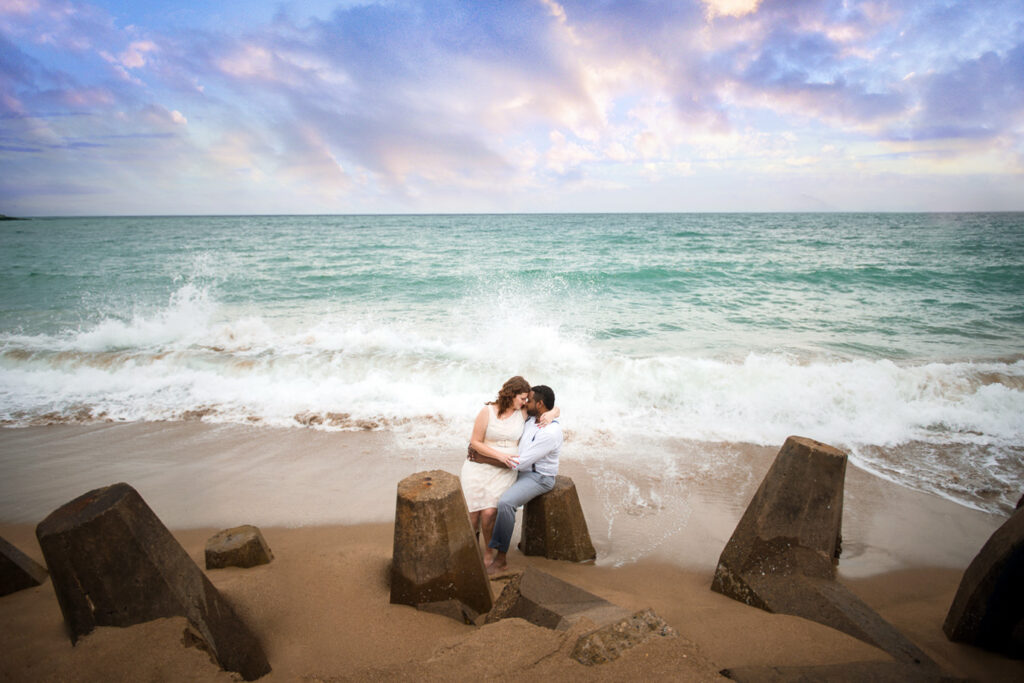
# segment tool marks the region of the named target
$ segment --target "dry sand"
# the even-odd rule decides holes
[[[261,639],[273,670],[264,681],[536,679],[554,677],[572,680],[700,680],[717,678],[721,669],[751,665],[802,665],[889,660],[886,654],[856,639],[803,619],[753,609],[709,590],[716,559],[777,449],[745,449],[749,464],[742,478],[709,476],[690,487],[684,524],[666,524],[675,509],[666,502],[658,515],[632,514],[606,525],[609,473],[578,461],[565,462],[565,472],[576,480],[599,552],[619,557],[618,562],[579,565],[509,554],[514,567],[534,566],[629,609],[651,608],[679,631],[679,638],[654,638],[610,663],[587,668],[566,656],[574,635],[554,632],[515,619],[477,628],[390,602],[387,581],[393,528],[390,522],[260,527],[276,557],[271,564],[254,568],[210,570],[206,573]],[[919,646],[951,675],[979,680],[1024,680],[1024,663],[948,641],[940,629],[964,568],[1002,519],[884,482],[850,467],[846,488],[843,555],[839,579]],[[0,534],[41,563],[32,523],[11,516],[22,487],[51,509],[96,485],[129,478],[115,465],[143,452],[155,462],[172,457],[170,444],[210,447],[195,457],[197,463],[225,450],[241,449],[259,458],[262,448],[277,452],[283,443],[312,452],[330,436],[331,447],[371,452],[382,444],[379,435],[327,435],[307,430],[222,430],[192,425],[142,425],[118,430],[87,426],[0,431],[0,476],[5,478]],[[183,645],[184,619],[165,619],[124,629],[100,628],[71,647],[51,583],[0,598],[0,681],[122,681],[237,680],[216,667],[204,652]],[[158,477],[153,466],[138,470],[144,484],[139,489],[201,567],[205,541],[224,525],[190,528],[167,521],[183,513],[158,492],[180,484]],[[398,460],[379,463],[388,487],[375,483],[370,493],[332,491],[337,508],[394,508],[394,486],[402,475],[440,463]],[[68,473],[80,464],[88,471],[89,444],[108,456],[93,474]],[[462,455],[442,454],[440,466],[456,473]],[[652,548],[642,544],[644,527],[661,541]],[[204,470],[184,467],[194,485]],[[71,493],[63,489],[77,478],[83,484]],[[55,483],[49,487],[41,478],[46,472]],[[320,491],[308,492],[320,506]],[[185,508],[197,504],[186,496]]]

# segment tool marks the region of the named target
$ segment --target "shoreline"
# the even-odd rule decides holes
[[[405,437],[382,431],[329,432],[303,428],[277,428],[189,421],[74,424],[0,429],[0,523],[37,523],[54,509],[91,489],[123,481],[135,487],[169,529],[226,528],[247,523],[262,527],[294,527],[392,522],[397,482],[415,472],[439,468],[458,476],[465,450],[435,445],[421,436]],[[711,570],[777,453],[779,447],[677,441],[671,460],[621,446],[606,446],[600,458],[587,457],[594,444],[571,442],[562,451],[561,472],[575,481],[600,565],[621,566],[645,557],[696,570]],[[900,486],[848,463],[845,488],[841,574],[853,577],[922,566],[963,569],[1006,517],[965,507],[942,497]]]
[[[33,530],[47,513],[92,488],[123,480],[136,487],[201,568],[205,541],[221,528],[247,523],[259,525],[276,558],[268,566],[205,572],[261,639],[274,671],[260,681],[531,679],[552,676],[574,679],[714,680],[721,669],[756,665],[791,666],[889,660],[883,652],[832,629],[792,616],[768,614],[709,591],[716,561],[778,448],[708,444],[717,468],[688,470],[688,446],[682,443],[672,468],[644,463],[641,455],[619,467],[584,460],[570,452],[561,469],[575,480],[599,558],[597,564],[573,564],[523,556],[514,547],[508,558],[513,568],[536,567],[633,611],[650,607],[680,633],[679,639],[652,639],[609,664],[586,668],[561,653],[563,636],[515,619],[478,628],[388,602],[387,568],[391,558],[395,486],[407,474],[436,467],[457,473],[463,454],[435,449],[395,448],[391,436],[380,432],[328,432],[250,428],[193,422],[57,426],[0,431],[1,535],[39,563],[43,560]],[[1024,663],[948,641],[940,629],[965,567],[1004,519],[881,480],[850,465],[845,484],[843,546],[837,579],[924,650],[950,675],[985,680],[1024,678]],[[181,645],[182,619],[165,619],[124,629],[100,628],[71,648],[50,583],[0,598],[0,632],[8,646],[0,659],[0,680],[234,680],[197,650]],[[290,524],[272,523],[278,509],[293,510]],[[192,525],[198,504],[207,522]]]

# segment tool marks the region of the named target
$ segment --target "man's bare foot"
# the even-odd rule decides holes
[[[495,576],[504,572],[508,570],[508,566],[506,562],[499,563],[495,562],[486,566],[486,571],[489,576]]]

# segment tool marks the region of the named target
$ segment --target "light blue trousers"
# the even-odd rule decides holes
[[[498,502],[496,519],[489,547],[494,548],[501,552],[508,551],[515,525],[515,513],[518,508],[538,496],[551,490],[555,482],[555,477],[546,475],[531,471],[523,471],[518,474],[517,480],[500,498]]]

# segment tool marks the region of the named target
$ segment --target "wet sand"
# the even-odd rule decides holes
[[[585,458],[583,451],[566,455],[562,471],[576,481],[599,556],[597,564],[568,564],[509,553],[513,566],[535,566],[632,610],[650,607],[679,631],[679,638],[655,638],[609,664],[586,668],[565,656],[569,637],[515,619],[479,628],[388,602],[387,569],[391,554],[395,484],[411,472],[438,468],[457,473],[463,454],[442,449],[395,447],[390,436],[378,432],[330,433],[305,429],[273,430],[192,423],[65,425],[0,431],[0,535],[41,562],[33,526],[55,508],[90,489],[123,480],[135,486],[201,567],[205,541],[221,527],[257,523],[276,555],[269,566],[206,572],[262,640],[273,670],[266,681],[531,679],[554,676],[570,679],[702,680],[716,678],[720,669],[758,664],[778,666],[889,660],[881,650],[801,618],[763,613],[708,590],[717,558],[778,448],[680,443],[673,462]],[[940,627],[965,567],[1004,518],[971,510],[934,496],[910,491],[850,467],[847,475],[840,580],[926,652],[951,675],[982,680],[1024,679],[1024,663],[947,641]],[[233,680],[198,650],[182,645],[183,619],[168,619],[124,629],[101,628],[71,647],[50,582],[0,599],[0,680]],[[710,469],[693,458],[702,449],[717,449]]]

